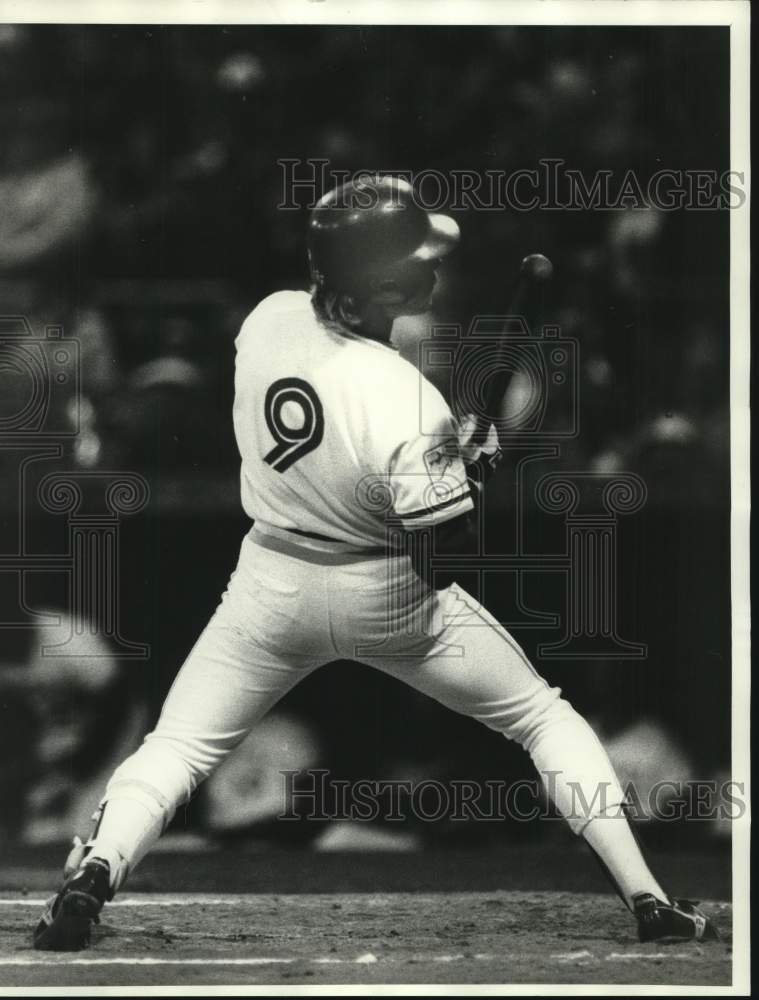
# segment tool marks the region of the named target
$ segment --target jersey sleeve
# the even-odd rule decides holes
[[[425,419],[420,421],[418,408],[408,423],[408,432],[391,456],[389,472],[390,489],[393,500],[393,513],[406,529],[426,527],[447,521],[472,510],[474,506],[471,490],[460,448],[458,430],[452,414],[437,390],[429,384],[422,397]]]

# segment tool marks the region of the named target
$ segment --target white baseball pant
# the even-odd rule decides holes
[[[140,748],[117,769],[107,787],[104,801],[137,795],[154,803],[159,836],[177,809],[245,737],[253,725],[293,686],[322,664],[338,659],[354,659],[388,673],[458,712],[469,715],[525,747],[542,777],[551,772],[550,790],[555,804],[578,834],[598,812],[620,806],[624,797],[608,758],[592,729],[564,698],[538,675],[516,642],[488,611],[456,584],[443,591],[432,591],[416,577],[409,558],[321,553],[254,527],[243,541],[239,561],[220,604],[175,679],[157,725]],[[145,842],[127,858],[131,869],[151,845]],[[592,804],[586,814],[577,814],[578,800]]]

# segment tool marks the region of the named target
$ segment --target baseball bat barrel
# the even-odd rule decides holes
[[[525,321],[529,329],[535,330],[541,325],[546,289],[553,275],[553,265],[545,255],[536,253],[527,256],[522,260],[506,316],[515,319],[520,318]],[[501,404],[513,373],[502,363],[510,332],[506,329],[498,339],[494,353],[493,373],[489,378],[484,400],[484,412],[477,416],[476,440],[484,440],[487,436],[490,424],[497,420]]]

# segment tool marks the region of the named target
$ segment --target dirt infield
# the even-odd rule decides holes
[[[731,906],[724,901],[706,901],[703,906],[715,918],[724,939],[709,945],[640,945],[635,936],[635,924],[612,892],[495,890],[461,891],[449,888],[452,881],[477,882],[463,865],[443,868],[439,860],[441,890],[319,892],[290,890],[256,893],[127,891],[106,909],[90,950],[72,955],[43,954],[32,950],[29,937],[45,895],[36,890],[5,891],[0,899],[0,986],[233,986],[420,983],[443,984],[594,983],[598,984],[729,985],[731,980]],[[217,870],[217,882],[229,884],[229,867],[218,857],[194,856],[183,859],[184,872]],[[248,860],[268,883],[280,868],[297,869],[285,856],[260,855]],[[363,862],[374,872],[378,858],[343,859],[344,878],[360,879]],[[384,857],[389,882],[414,859]],[[167,867],[156,857],[152,871],[181,870],[176,858]],[[430,861],[417,859],[422,883]],[[309,855],[311,868],[318,869],[323,859]],[[338,859],[323,858],[328,870]],[[518,882],[521,869],[514,867],[511,874]],[[143,873],[143,880],[150,881],[151,869]],[[554,857],[543,868],[554,868]]]
[[[590,894],[496,892],[492,893],[208,896],[127,894],[109,908],[89,950],[75,955],[46,955],[30,950],[28,934],[39,908],[35,899],[0,903],[0,986],[115,985],[257,985],[378,983],[578,983],[730,985],[730,906],[712,902],[705,905],[725,936],[720,944],[663,946],[638,944],[633,924],[615,897]]]

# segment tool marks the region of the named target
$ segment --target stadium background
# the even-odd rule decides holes
[[[517,170],[554,155],[582,172],[635,170],[643,180],[659,169],[728,168],[728,34],[718,29],[462,29],[4,26],[0,27],[0,313],[27,316],[36,332],[56,323],[81,342],[84,427],[64,460],[71,469],[129,469],[142,473],[152,486],[149,507],[123,524],[120,608],[125,636],[151,645],[148,662],[120,662],[104,648],[95,673],[89,660],[60,672],[41,669],[36,631],[3,629],[0,648],[0,828],[30,846],[67,840],[112,759],[140,737],[226,583],[246,524],[237,499],[237,457],[231,427],[233,340],[242,318],[259,299],[276,288],[304,287],[304,212],[282,212],[282,158],[325,158],[336,169]],[[730,714],[729,445],[729,263],[728,212],[496,212],[460,214],[465,241],[443,290],[441,317],[465,323],[474,312],[502,311],[511,276],[524,253],[540,249],[556,263],[551,319],[581,343],[581,435],[561,450],[565,469],[625,469],[642,475],[649,489],[645,509],[620,523],[620,633],[649,645],[646,661],[535,662],[600,729],[625,773],[652,780],[715,779],[729,770]],[[340,662],[317,673],[289,696],[240,759],[247,763],[211,798],[202,796],[174,822],[175,835],[245,836],[274,843],[312,841],[357,847],[391,843],[380,838],[270,823],[280,767],[322,766],[338,778],[518,778],[532,774],[521,751],[369,670]],[[442,823],[406,825],[394,847],[550,838],[554,825]],[[721,850],[720,824],[648,825],[641,834],[674,847],[694,837]],[[37,573],[26,582],[32,608],[66,608],[63,579]],[[0,449],[0,519],[6,539],[14,533],[15,467]],[[59,551],[62,524],[31,509],[24,512],[38,551]],[[534,657],[541,630],[513,630]],[[15,384],[4,372],[2,407],[12,413]],[[490,495],[491,530],[498,535],[499,495]],[[508,618],[507,598],[495,592],[488,606]],[[548,582],[533,603],[559,601]]]

